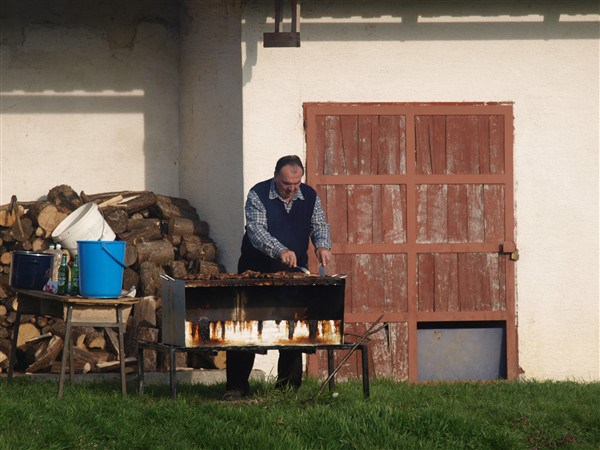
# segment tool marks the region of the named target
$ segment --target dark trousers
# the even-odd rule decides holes
[[[245,396],[249,391],[249,378],[255,359],[255,354],[251,352],[237,351],[227,351],[226,370],[227,381],[226,386],[226,390],[240,390]],[[300,387],[302,380],[302,352],[294,350],[279,350],[278,373],[276,386],[280,388],[288,386],[292,387],[296,389]]]

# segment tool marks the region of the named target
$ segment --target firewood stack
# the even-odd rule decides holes
[[[136,339],[159,341],[161,314],[160,283],[162,273],[179,279],[189,274],[215,274],[224,272],[224,267],[216,262],[217,248],[210,236],[208,224],[200,219],[196,211],[187,200],[158,194],[148,191],[126,191],[94,194],[76,193],[68,184],[51,188],[45,200],[21,202],[13,195],[9,204],[0,206],[0,373],[7,369],[13,328],[19,299],[9,285],[11,250],[45,251],[53,241],[51,235],[56,226],[72,212],[85,203],[94,201],[119,240],[127,241],[122,289],[129,290],[135,286],[137,297],[142,297],[129,318],[126,339],[126,362],[131,371],[137,360]],[[30,372],[59,372],[65,327],[63,319],[22,315],[17,346],[17,364],[15,369]],[[108,329],[87,328],[73,329],[75,371],[80,373],[119,370],[116,330]],[[177,366],[223,368],[223,356],[200,358],[196,356],[187,359],[185,353],[178,353]],[[162,362],[153,351],[145,350],[145,370],[163,370],[168,368],[168,359]]]

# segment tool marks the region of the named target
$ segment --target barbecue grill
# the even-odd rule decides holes
[[[162,338],[160,343],[138,340],[138,388],[141,395],[144,391],[144,349],[152,349],[169,354],[171,397],[176,398],[175,352],[211,352],[227,350],[241,350],[260,353],[275,349],[294,349],[313,354],[316,350],[326,350],[329,375],[327,381],[330,390],[334,389],[334,350],[361,351],[363,391],[365,397],[369,397],[368,347],[362,340],[354,344],[345,343],[343,334],[344,318],[345,276],[314,276],[295,273],[281,272],[274,274],[262,274],[254,272],[241,274],[220,274],[214,277],[188,275],[185,279],[162,278]]]

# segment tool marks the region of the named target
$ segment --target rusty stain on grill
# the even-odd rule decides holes
[[[209,321],[205,318],[195,321],[186,321],[186,346],[190,347],[209,346],[224,346],[249,344],[268,345],[299,345],[338,344],[342,342],[341,320],[264,320],[242,321]]]

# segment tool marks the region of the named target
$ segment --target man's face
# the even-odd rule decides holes
[[[303,174],[302,168],[294,165],[286,165],[281,169],[279,173],[275,178],[276,187],[279,194],[285,201],[290,200],[295,193],[299,188]]]

